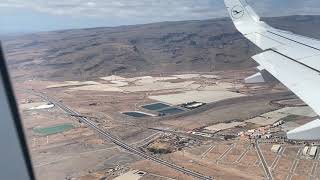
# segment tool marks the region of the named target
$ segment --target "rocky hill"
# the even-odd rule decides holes
[[[50,78],[59,79],[89,79],[95,77],[113,74],[150,72],[159,73],[169,73],[179,71],[198,71],[196,72],[247,68],[255,66],[255,62],[249,58],[260,51],[239,33],[235,29],[229,18],[216,19],[198,21],[166,22],[142,25],[112,27],[114,28],[103,27],[87,29],[67,30],[32,34],[16,37],[7,38],[3,41],[8,62],[14,78],[31,79],[29,78],[46,79]],[[320,16],[288,16],[290,17],[269,18],[265,19],[270,25],[283,29],[292,31],[296,33],[320,39]]]

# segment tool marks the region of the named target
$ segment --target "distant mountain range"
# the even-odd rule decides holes
[[[239,34],[235,29],[229,18],[195,21],[166,22],[142,25],[124,26],[109,28],[104,27],[87,29],[67,30],[32,34],[8,38],[4,40],[6,56],[14,78],[25,79],[35,78],[46,79],[86,79],[113,74],[136,73],[165,73],[193,71],[199,72],[232,69],[240,69],[254,67],[256,63],[249,57],[261,51]],[[320,39],[320,16],[287,16],[289,17],[264,18],[270,25],[299,34]]]

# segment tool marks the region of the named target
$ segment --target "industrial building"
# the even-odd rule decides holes
[[[303,155],[306,156],[308,155],[309,150],[309,146],[308,146],[304,147],[304,148],[302,152]]]
[[[272,152],[274,153],[278,153],[280,151],[281,147],[281,145],[280,145],[276,144],[278,145],[273,145],[271,149]]]
[[[195,109],[200,107],[206,104],[207,103],[193,101],[193,102],[186,103],[181,105],[181,107],[183,107],[189,109]]]
[[[317,153],[318,147],[316,146],[314,146],[310,148],[309,155],[310,156],[313,158],[315,158]]]

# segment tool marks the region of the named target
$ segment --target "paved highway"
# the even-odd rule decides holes
[[[213,178],[185,168],[163,160],[149,155],[127,144],[113,135],[106,131],[100,128],[93,122],[85,117],[81,115],[77,112],[69,108],[63,104],[42,93],[37,93],[33,92],[33,94],[35,94],[46,100],[51,103],[60,108],[68,114],[78,119],[80,122],[85,124],[96,131],[103,137],[111,141],[117,145],[128,151],[137,155],[141,157],[158,163],[166,166],[175,170],[194,177],[200,179],[207,180],[209,180],[214,179]]]

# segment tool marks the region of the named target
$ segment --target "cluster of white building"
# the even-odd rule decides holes
[[[277,122],[272,125],[272,127],[278,127],[282,125],[283,123],[284,125],[284,121],[282,120],[281,120]]]
[[[201,132],[190,131],[187,133],[190,133],[194,135],[206,137],[208,137],[208,138],[212,137],[212,134],[205,133]]]
[[[304,148],[302,152],[303,155],[305,156],[309,156],[313,158],[315,158],[318,150],[318,147],[316,146],[308,146],[304,147]]]
[[[238,133],[238,136],[240,136],[240,138],[246,138],[255,139],[259,138],[268,139],[272,138],[272,134],[270,132],[270,128],[268,125],[267,127],[263,127],[256,129],[251,129],[245,132],[242,132]]]

